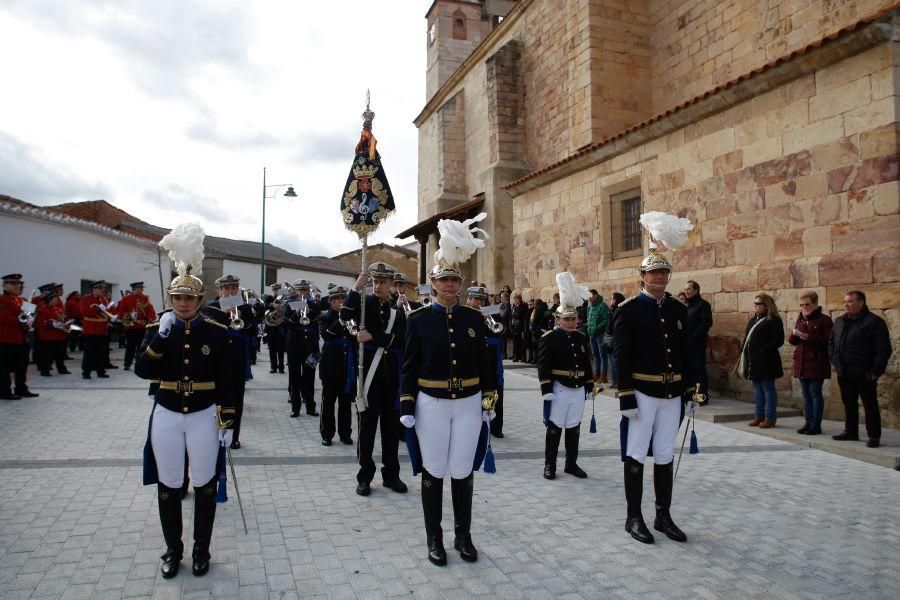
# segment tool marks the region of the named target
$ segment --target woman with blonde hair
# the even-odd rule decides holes
[[[755,405],[755,417],[748,425],[752,427],[771,428],[776,422],[777,394],[774,381],[784,375],[779,349],[784,343],[784,333],[783,324],[773,298],[769,294],[761,293],[754,297],[754,313],[747,325],[737,369],[739,375],[753,382]]]

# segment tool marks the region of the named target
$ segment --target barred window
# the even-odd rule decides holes
[[[641,202],[640,187],[610,196],[611,214],[611,233],[610,237],[613,243],[613,258],[620,258],[641,254],[642,233],[639,221],[641,210]]]

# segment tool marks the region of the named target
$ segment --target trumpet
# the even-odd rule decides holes
[[[497,334],[501,333],[504,328],[503,324],[499,322],[491,315],[484,315],[485,321],[488,328],[492,333]]]
[[[236,330],[242,330],[244,327],[244,321],[240,318],[239,313],[238,307],[234,307],[230,312],[230,319],[229,328]]]
[[[352,336],[356,336],[359,332],[359,328],[354,319],[351,318],[347,321],[340,320],[341,325],[345,327],[348,333]]]
[[[310,319],[308,316],[308,305],[304,299],[303,304],[300,312],[300,316],[298,322],[302,325],[309,325]]]
[[[422,305],[427,307],[431,305],[432,303],[432,299],[430,296],[426,296],[424,297],[423,297],[419,300]]]
[[[409,302],[405,295],[401,295],[398,300],[397,304],[401,306],[404,312],[405,316],[409,316],[410,312],[413,310],[410,306]]]

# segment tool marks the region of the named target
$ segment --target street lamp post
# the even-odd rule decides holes
[[[270,197],[274,199],[277,195],[279,188],[286,187],[288,188],[284,195],[286,197],[297,197],[292,184],[266,184],[266,169],[264,166],[263,173],[262,213],[261,250],[261,255],[260,296],[265,295],[265,219],[266,199]],[[266,195],[269,188],[275,188],[270,196]]]

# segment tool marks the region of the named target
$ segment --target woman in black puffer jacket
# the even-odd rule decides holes
[[[783,324],[773,298],[767,294],[761,293],[754,298],[755,313],[748,322],[737,369],[739,375],[752,381],[754,389],[755,405],[755,418],[748,425],[769,428],[774,427],[776,420],[777,394],[774,380],[784,375],[779,349],[784,343],[784,333]]]

